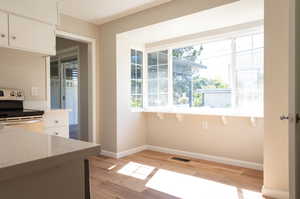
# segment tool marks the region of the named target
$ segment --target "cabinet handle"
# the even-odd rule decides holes
[[[5,34],[1,34],[1,38],[5,38],[7,36]]]
[[[57,120],[53,121],[57,124],[60,122]]]
[[[59,135],[59,133],[57,132],[53,133],[56,135]]]
[[[16,38],[16,36],[12,36],[12,39],[15,40]]]

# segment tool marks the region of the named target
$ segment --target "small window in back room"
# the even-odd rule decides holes
[[[131,52],[131,107],[134,108],[142,108],[143,106],[143,52],[141,51],[132,49]]]

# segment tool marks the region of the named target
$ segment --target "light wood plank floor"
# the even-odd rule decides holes
[[[263,182],[263,173],[259,171],[216,163],[207,161],[188,158],[191,162],[181,162],[171,159],[173,155],[148,150],[120,159],[115,159],[102,156],[94,157],[90,158],[90,164],[92,199],[175,199],[179,198],[190,199],[211,199],[221,198],[224,199],[262,199],[260,192]]]

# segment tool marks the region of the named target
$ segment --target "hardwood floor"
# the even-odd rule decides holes
[[[263,182],[263,172],[234,166],[226,165],[207,161],[188,158],[191,162],[182,162],[171,159],[173,155],[147,150],[118,160],[112,158],[101,156],[90,158],[90,164],[92,199],[175,199],[179,198],[190,199],[214,199],[218,198],[227,199],[262,199],[260,192]]]

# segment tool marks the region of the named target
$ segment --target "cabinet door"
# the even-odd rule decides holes
[[[0,46],[8,46],[8,14],[0,11]]]
[[[10,34],[9,39],[9,43],[10,47],[39,53],[44,54],[51,55],[55,55],[55,27],[53,26],[29,19],[13,15],[9,15],[9,30]]]
[[[67,126],[63,126],[61,127],[57,127],[47,128],[45,129],[45,133],[49,135],[58,136],[66,138],[69,138],[69,128]]]
[[[16,14],[16,15],[30,18],[50,24],[57,24],[59,15],[58,12],[58,5],[57,0],[5,0],[0,0],[0,6],[1,10]]]

